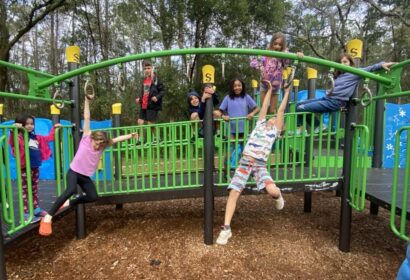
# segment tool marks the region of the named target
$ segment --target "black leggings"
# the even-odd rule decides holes
[[[68,170],[67,177],[67,182],[68,186],[64,193],[59,196],[51,208],[48,212],[49,215],[54,216],[55,214],[64,203],[68,199],[74,194],[76,194],[77,184],[80,186],[85,195],[80,195],[74,199],[70,201],[70,207],[82,203],[87,203],[96,201],[98,197],[94,184],[90,177],[80,174],[70,169]]]

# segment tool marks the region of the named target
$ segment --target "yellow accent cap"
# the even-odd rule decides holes
[[[294,87],[298,87],[300,83],[301,82],[297,79],[294,79],[293,81],[293,85]]]
[[[202,68],[202,74],[203,82],[204,84],[209,83],[215,83],[215,67],[211,65],[204,65]]]
[[[69,62],[75,63],[79,64],[80,62],[80,47],[78,46],[68,46],[66,49],[66,61]]]
[[[112,105],[112,114],[121,114],[121,112],[122,104],[120,103],[116,103]]]
[[[289,74],[288,73],[287,69],[285,69],[282,71],[282,75],[284,80],[288,79]]]
[[[307,73],[308,79],[316,79],[317,77],[317,70],[313,68],[308,67],[307,69]]]
[[[252,80],[251,83],[251,87],[253,88],[257,88],[258,86],[258,81],[256,80]]]
[[[98,165],[97,169],[99,170],[103,170],[103,160],[101,156],[98,163]]]
[[[50,105],[50,109],[51,115],[60,115],[60,109],[58,108],[53,104],[54,105]]]
[[[0,115],[3,115],[4,104],[0,104]]]
[[[349,55],[350,55],[354,58],[362,58],[363,43],[361,40],[357,39],[352,39],[354,40],[349,41],[346,46]]]

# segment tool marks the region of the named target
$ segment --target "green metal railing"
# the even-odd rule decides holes
[[[164,124],[148,125],[105,129],[111,137],[136,132],[140,134],[140,140],[131,139],[125,142],[119,143],[105,150],[102,159],[102,163],[96,174],[96,184],[99,195],[132,193],[200,187],[203,183],[200,174],[203,169],[203,147],[202,140],[195,131],[199,131],[199,122],[176,122]]]
[[[138,132],[140,136],[140,143],[133,139],[113,146],[105,150],[102,157],[101,164],[96,173],[96,184],[99,195],[106,195],[143,192],[189,188],[196,188],[202,186],[203,160],[204,156],[203,139],[199,137],[200,122],[187,121],[162,124],[104,129],[112,137],[133,132]],[[277,182],[315,182],[319,180],[338,180],[341,176],[340,164],[341,160],[338,141],[339,115],[336,114],[336,128],[330,126],[328,130],[315,133],[313,127],[299,135],[291,135],[289,131],[279,140],[275,146],[273,155],[268,159],[268,165],[272,170],[272,175]],[[243,118],[230,119],[234,123],[234,127],[222,120],[218,120],[221,132],[214,137],[216,150],[214,161],[214,167],[217,174],[216,186],[224,187],[228,185],[241,154],[236,152],[241,147],[243,148],[257,119],[249,120]],[[287,119],[294,118],[298,115],[303,116],[306,127],[306,113],[294,113],[285,115]],[[241,121],[244,125],[244,133],[239,135],[238,128]],[[305,158],[305,153],[310,150],[309,158]],[[234,160],[230,160],[234,153]]]
[[[287,125],[285,134],[274,142],[275,144],[267,163],[273,178],[278,183],[307,182],[316,182],[322,180],[338,180],[341,176],[340,164],[342,155],[339,150],[339,138],[337,133],[340,128],[340,119],[339,114],[336,114],[335,127],[329,126],[327,130],[315,133],[312,116],[312,123],[307,125],[307,115],[314,115],[310,113],[289,113],[285,115],[285,124],[294,123],[294,127]],[[251,121],[249,121],[244,118],[233,118],[229,121],[234,123],[232,128],[230,123],[219,120],[222,133],[215,138],[217,150],[217,169],[218,173],[216,185],[221,186],[226,186],[228,185],[240,158],[237,151],[240,146],[242,151],[248,139],[249,135],[256,123],[256,118]],[[303,127],[309,129],[302,129],[300,134],[296,133],[296,121],[294,121],[298,115],[303,119]],[[244,131],[243,135],[238,133],[239,121],[244,122]],[[323,116],[320,120],[320,125],[323,125]],[[330,117],[330,123],[333,123],[334,118]],[[251,179],[250,184],[255,183]]]
[[[24,203],[23,196],[22,179],[21,175],[23,170],[20,158],[20,154],[18,136],[19,130],[13,126],[0,126],[1,133],[0,142],[0,161],[3,166],[2,168],[6,172],[1,172],[0,183],[2,187],[0,192],[2,205],[2,213],[3,219],[7,226],[8,234],[12,234],[29,225],[34,216],[31,177],[31,172],[26,172],[27,176],[27,194],[29,215],[28,219],[24,217]],[[9,148],[8,137],[10,131],[12,133],[11,140],[12,146],[17,148],[14,149],[16,164],[16,179],[14,183],[11,179],[11,168],[8,150]],[[30,170],[29,150],[28,145],[24,145],[25,161],[25,169]],[[20,130],[23,134],[24,142],[28,144],[28,134],[26,130]]]
[[[364,210],[365,206],[365,200],[367,177],[368,170],[369,150],[369,130],[367,126],[363,125],[359,125],[353,124],[353,136],[351,160],[352,172],[350,178],[350,193],[349,202],[352,208],[360,212]]]
[[[390,226],[395,235],[396,235],[402,239],[408,241],[410,240],[409,236],[407,232],[407,222],[408,200],[408,191],[410,180],[409,181],[410,173],[410,140],[409,136],[410,130],[410,126],[400,128],[396,133],[395,138],[395,157],[393,173],[392,196],[390,218]],[[400,153],[400,141],[402,137],[406,138],[406,142],[405,165],[402,175],[403,177],[401,178],[399,173]],[[396,223],[396,211],[400,212],[399,228],[397,228]],[[401,196],[399,201],[398,199],[398,195],[401,190]],[[399,182],[401,182],[402,187],[403,188],[399,189]],[[396,208],[401,201],[400,209]]]
[[[65,175],[74,156],[74,144],[73,135],[72,131],[73,125],[65,125],[56,128],[54,138],[54,146],[55,170],[57,186],[57,195],[60,195],[67,187],[67,181]]]

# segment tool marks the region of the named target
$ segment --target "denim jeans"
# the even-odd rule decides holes
[[[321,98],[315,99],[305,100],[297,103],[296,108],[296,112],[303,112],[322,113],[326,113],[335,112],[346,106],[347,102],[345,101],[330,98],[325,96]],[[297,121],[297,125],[299,126],[303,125],[303,115],[298,115]],[[311,123],[311,114],[306,114],[306,121],[309,126]],[[320,124],[319,120],[315,116],[314,121],[315,128]]]

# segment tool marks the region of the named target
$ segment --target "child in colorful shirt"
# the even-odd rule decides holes
[[[47,160],[51,157],[52,153],[48,143],[54,140],[54,133],[55,127],[61,126],[58,124],[54,125],[49,134],[50,135],[44,136],[35,134],[35,117],[28,115],[16,117],[14,125],[20,130],[25,129],[28,133],[28,143],[25,143],[23,132],[18,132],[18,144],[20,163],[22,182],[24,214],[26,221],[29,217],[28,189],[27,174],[30,171],[34,212],[34,218],[32,222],[38,221],[40,217],[44,216],[48,213],[39,206],[38,192],[39,174],[39,169],[43,161]],[[26,169],[25,150],[25,145],[29,145],[30,170]],[[12,155],[16,155],[13,132],[10,133],[9,143],[12,149]]]
[[[244,189],[250,175],[253,174],[258,190],[266,189],[269,196],[273,198],[276,209],[281,210],[284,206],[284,201],[280,190],[274,183],[266,166],[267,160],[274,142],[279,135],[284,125],[284,113],[288,100],[290,88],[286,87],[284,96],[276,117],[266,120],[266,116],[272,92],[272,87],[269,81],[264,81],[267,85],[268,90],[260,112],[256,126],[252,132],[244,149],[242,158],[240,159],[238,168],[237,168],[229,186],[228,185],[229,195],[227,202],[224,223],[220,233],[216,241],[216,244],[225,245],[232,236],[230,224],[235,211],[237,202],[243,189]]]
[[[290,64],[290,60],[277,58],[273,57],[266,57],[264,56],[260,59],[255,58],[251,60],[250,65],[252,68],[259,69],[261,73],[261,80],[267,80],[271,82],[272,88],[272,95],[269,109],[269,113],[276,113],[276,109],[278,101],[279,91],[281,87],[283,79],[283,70]],[[273,35],[269,45],[268,50],[286,52],[288,52],[287,46],[286,39],[283,33],[280,32],[273,34]],[[266,95],[267,89],[262,81],[260,84],[261,103],[263,104],[264,99]],[[299,58],[303,58],[304,54],[301,52],[297,52],[296,54]]]

